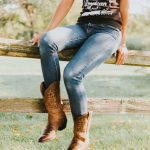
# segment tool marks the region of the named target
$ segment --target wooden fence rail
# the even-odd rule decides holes
[[[34,46],[32,46],[30,42],[18,40],[6,39],[0,38],[0,55],[7,56],[21,57],[38,58],[40,57],[38,47]],[[123,65],[128,65],[145,66],[150,67],[150,51],[142,51],[130,50],[128,56],[129,57],[125,60],[125,64]],[[68,50],[61,50],[63,51],[59,52],[59,56],[60,60],[64,60],[65,61],[70,60],[73,55],[75,54],[78,49],[72,49]],[[106,63],[113,64],[116,62],[116,58],[114,57],[112,57],[105,62]]]
[[[150,100],[129,100],[116,99],[118,100],[110,99],[103,99],[97,98],[99,99],[89,99],[88,103],[89,109],[90,110],[96,111],[102,113],[142,113],[150,113]],[[46,112],[46,111],[45,107],[41,98],[0,98],[0,112]],[[0,55],[3,56],[23,57],[34,58],[39,58],[39,51],[37,46],[32,46],[30,42],[18,40],[6,39],[0,38]],[[141,66],[150,67],[150,51],[142,51],[130,50],[127,58],[124,65],[128,65]],[[73,55],[75,54],[78,49],[71,49],[69,50],[64,50],[60,52],[59,51],[59,56],[60,60],[66,61],[70,60]],[[64,99],[63,98],[64,105],[63,103],[63,107],[66,112],[70,111],[69,102],[68,100]],[[116,58],[113,56],[104,63],[114,64],[116,62]]]
[[[88,102],[89,110],[92,110],[101,113],[150,113],[150,101],[146,100],[134,100],[130,99],[126,100],[118,99],[101,99],[99,98],[95,99],[90,98]],[[24,112],[41,113],[45,113],[46,111],[45,107],[43,103],[43,100],[41,99],[35,98],[37,99],[31,98],[0,98],[0,112]],[[65,99],[63,99],[63,108],[66,112],[70,111],[69,101]]]

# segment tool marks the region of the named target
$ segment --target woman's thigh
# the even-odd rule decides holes
[[[40,45],[42,45],[46,43],[46,44],[51,45],[56,45],[56,46],[59,52],[60,51],[64,49],[68,49],[80,46],[85,40],[87,38],[86,35],[85,31],[84,31],[80,25],[74,24],[76,25],[71,25],[58,27],[49,31],[44,34],[40,41]]]
[[[65,69],[66,72],[70,72],[71,75],[74,76],[78,79],[82,79],[85,75],[103,62],[107,59],[119,48],[121,40],[121,32],[112,30],[112,32],[110,33],[106,32],[100,33],[96,33],[90,36],[84,43],[80,48],[75,55],[70,61],[67,65]]]

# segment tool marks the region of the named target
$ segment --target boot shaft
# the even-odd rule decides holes
[[[90,124],[92,116],[92,112],[91,111],[89,112],[88,113],[78,117],[74,119],[74,133],[79,132],[88,132],[90,127]]]
[[[74,119],[74,136],[70,145],[68,149],[69,150],[78,150],[85,149],[87,150],[89,145],[89,132],[92,115],[92,112],[88,112],[88,113],[78,117]]]
[[[55,82],[51,83],[45,91],[44,94],[44,102],[47,109],[48,112],[50,109],[57,109],[63,106],[61,105],[60,90],[60,82],[58,81],[53,81]]]

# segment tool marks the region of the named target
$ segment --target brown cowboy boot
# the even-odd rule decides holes
[[[92,116],[92,112],[88,112],[88,113],[78,117],[75,119],[74,120],[74,136],[70,145],[68,149],[69,150],[88,150],[89,146],[89,132],[90,124]]]
[[[64,130],[62,129],[66,128],[67,120],[65,113],[63,110],[63,109],[60,98],[60,85],[59,81],[54,81],[52,84],[51,83],[47,89],[44,86],[44,82],[41,83],[40,88],[42,94],[44,98],[44,103],[48,112],[48,123],[45,130],[44,131],[43,135],[40,137],[39,142],[42,142],[52,140],[56,137],[56,134],[57,130]]]
[[[40,90],[43,97],[44,99],[44,93],[46,89],[44,81],[42,82],[41,82],[40,86]],[[63,101],[61,99],[61,104],[63,104]]]

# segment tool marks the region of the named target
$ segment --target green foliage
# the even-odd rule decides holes
[[[129,22],[128,25],[127,43],[127,45],[129,49],[146,50],[150,50],[150,37],[149,39],[150,30],[149,25],[150,27],[150,17],[149,19],[150,12],[145,15],[134,15],[130,16]]]
[[[33,32],[41,31],[48,23],[54,10],[49,8],[54,8],[57,4],[59,2],[55,1],[50,1],[26,0],[16,0],[14,1],[6,0],[4,1],[3,1],[0,7],[0,28],[1,26],[0,32],[2,37],[13,38],[29,39],[33,36]]]

